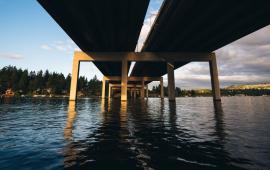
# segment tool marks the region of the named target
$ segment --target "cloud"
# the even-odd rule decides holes
[[[12,59],[19,60],[17,59],[21,59],[24,57],[20,54],[14,53],[0,53],[0,58]]]
[[[246,76],[255,75],[259,76],[262,75],[270,74],[270,61],[269,63],[270,55],[270,41],[265,41],[270,39],[270,26],[268,26],[235,42],[224,47],[216,51],[221,75],[239,75]],[[265,80],[270,81],[270,77]]]
[[[41,45],[41,48],[45,50],[51,50],[52,49],[49,45],[45,44]]]
[[[218,65],[220,82],[222,87],[234,84],[254,83],[263,82],[270,82],[270,26],[267,26],[226,46],[215,51],[216,53]],[[209,67],[208,63],[198,62],[196,63],[190,63],[180,68],[175,71],[175,76],[176,86],[188,89],[195,88],[211,88],[210,79]],[[143,46],[143,44],[146,39],[157,16],[159,8],[163,1],[159,0],[160,1],[152,1],[147,12],[143,27],[142,27],[140,35],[137,46],[137,51],[140,51]],[[164,76],[164,82],[166,83],[168,77]]]
[[[80,50],[76,44],[71,40],[68,40],[64,41],[55,41],[49,44],[44,44],[40,46],[43,50],[47,50],[54,51],[62,52],[66,53],[71,54],[75,51],[80,51]]]
[[[222,87],[234,84],[257,83],[261,82],[265,82],[269,83],[270,81],[270,25],[264,28],[255,32],[232,43],[226,46],[215,51],[217,58],[219,73],[219,77]],[[208,63],[201,63],[197,62],[188,64],[176,70],[175,77],[176,75],[176,85],[180,87],[189,88],[198,88],[203,87],[210,88],[210,83],[209,68]]]
[[[146,39],[151,29],[152,25],[153,25],[158,13],[158,11],[159,10],[150,8],[147,13],[145,18],[144,23],[141,30],[137,46],[137,51],[140,51],[143,46],[144,42]]]
[[[265,27],[245,37],[234,42],[233,44],[243,46],[259,46],[268,45],[270,44],[270,40],[268,35],[270,35],[270,27],[268,26],[266,27]]]

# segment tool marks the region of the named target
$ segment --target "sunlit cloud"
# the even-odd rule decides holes
[[[21,59],[24,57],[20,54],[14,53],[0,53],[0,58],[11,59],[18,60],[16,59]]]
[[[235,84],[258,83],[270,83],[270,25],[230,44],[226,46],[215,51],[217,58],[219,73],[219,77],[222,88],[223,87]],[[208,63],[202,63],[198,62],[188,64],[180,68],[175,71],[176,83],[177,86],[187,88],[210,88],[210,84],[209,67]]]
[[[76,44],[71,40],[68,40],[64,41],[55,41],[49,44],[43,44],[40,46],[43,50],[47,50],[54,51],[62,52],[70,54],[74,52],[75,51],[80,51],[80,50]]]
[[[158,13],[158,10],[150,9],[147,15],[148,17],[145,18],[144,23],[141,30],[136,50],[139,51],[141,50],[146,39],[151,29],[152,25],[153,25]]]

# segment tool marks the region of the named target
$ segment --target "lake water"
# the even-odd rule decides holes
[[[221,103],[214,104],[211,97],[197,97],[195,98],[177,98],[176,103],[170,103],[165,99],[151,98],[143,100],[131,100],[127,102],[121,102],[117,99],[110,100],[92,99],[79,99],[76,103],[63,99],[27,99],[16,101],[8,101],[0,103],[0,169],[17,169],[122,169],[162,169],[167,170],[192,168],[197,169],[270,169],[270,97],[223,97]]]

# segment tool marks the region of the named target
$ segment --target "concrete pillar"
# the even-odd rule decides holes
[[[103,77],[102,84],[102,99],[106,98],[105,97],[106,83],[105,77]]]
[[[161,99],[164,99],[164,92],[163,81],[163,77],[161,77],[160,80],[160,95]]]
[[[108,98],[111,98],[111,84],[109,84],[108,94]]]
[[[216,59],[216,55],[214,54],[212,55],[211,56],[211,61],[210,59],[209,64],[211,79],[212,90],[213,98],[214,100],[219,101],[221,100],[220,87],[219,85],[218,72]]]
[[[148,87],[148,83],[146,86],[146,98],[148,98],[149,94]]]
[[[144,82],[144,80],[142,80],[141,83],[141,87],[140,91],[141,95],[141,98],[144,98],[145,96]]]
[[[105,100],[101,100],[101,111],[102,113],[106,111],[105,108]]]
[[[79,74],[80,62],[79,60],[75,58],[75,55],[73,59],[72,75],[71,81],[70,92],[70,96],[69,100],[71,101],[75,101],[77,97],[77,83]]]
[[[134,89],[133,92],[133,98],[136,98],[136,89]]]
[[[122,70],[121,85],[121,101],[126,101],[127,99],[127,85],[128,73],[127,69],[128,71],[128,63],[126,59],[123,59],[122,62]]]
[[[135,98],[136,93],[136,89],[132,88],[131,94],[133,95],[130,97]]]
[[[175,85],[174,70],[174,65],[171,63],[167,63],[168,80],[168,95],[169,101],[175,101]]]

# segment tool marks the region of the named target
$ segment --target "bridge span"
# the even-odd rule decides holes
[[[102,97],[105,98],[105,82],[109,83],[109,98],[112,91],[116,88],[121,88],[121,101],[127,100],[129,91],[130,96],[136,96],[137,92],[143,98],[148,96],[147,84],[153,81],[159,81],[163,88],[163,81],[162,76],[168,73],[168,97],[170,101],[175,101],[175,89],[174,70],[190,62],[208,62],[210,70],[212,90],[214,100],[221,100],[216,57],[214,51],[236,40],[270,24],[270,0],[260,0],[256,1],[252,0],[239,1],[233,0],[210,0],[206,1],[198,0],[165,0],[161,8],[141,51],[135,52],[136,47],[147,9],[149,4],[149,0],[115,0],[111,1],[99,0],[67,0],[63,1],[37,0],[44,8],[55,20],[78,46],[83,51],[74,53],[71,85],[70,94],[70,100],[76,100],[77,88],[77,81],[79,72],[80,62],[85,61],[93,62],[104,76],[102,90]],[[130,76],[128,74],[132,60],[136,62]],[[160,98],[164,98],[164,91],[161,87]]]

